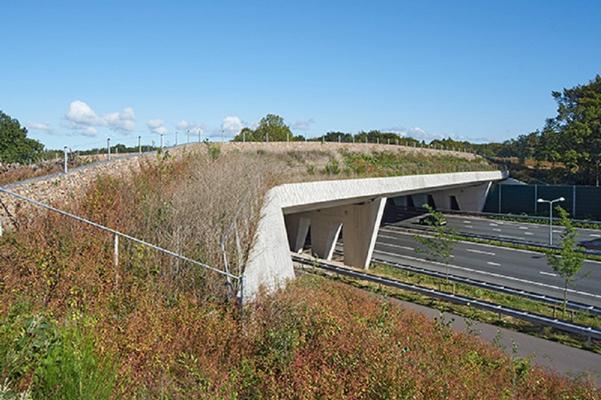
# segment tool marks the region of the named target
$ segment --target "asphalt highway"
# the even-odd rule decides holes
[[[545,244],[549,244],[549,226],[539,224],[504,221],[468,216],[446,215],[447,222],[447,226],[458,233],[463,233],[497,237],[500,239],[505,239],[531,242]],[[601,230],[577,229],[578,235],[578,239],[581,244],[592,241],[597,241],[601,242]],[[425,226],[419,224],[418,221],[422,216],[417,216],[400,221],[391,225],[395,226],[409,228],[425,228]],[[561,241],[561,234],[564,229],[560,226],[553,226],[553,243],[558,245]]]
[[[554,272],[547,262],[546,256],[540,253],[467,242],[457,242],[454,247],[453,255],[449,264],[449,273],[472,278],[557,297],[563,297],[563,279]],[[407,264],[445,273],[448,269],[443,263],[427,260],[423,253],[419,253],[417,249],[422,246],[415,240],[414,235],[396,226],[384,226],[379,231],[373,256],[387,261]],[[587,260],[569,287],[568,296],[570,300],[601,307],[601,262]]]

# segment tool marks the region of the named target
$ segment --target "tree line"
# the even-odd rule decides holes
[[[460,149],[490,157],[504,158],[515,157],[521,160],[531,159],[550,162],[562,169],[571,176],[572,180],[581,184],[598,184],[601,177],[601,76],[597,75],[594,79],[584,84],[551,93],[557,104],[557,111],[555,116],[547,120],[543,128],[500,143],[488,143],[480,144],[455,140],[451,138],[431,140],[428,144],[423,140],[402,136],[397,133],[377,130],[363,131],[355,134],[338,131],[331,131],[317,137],[308,138],[302,135],[293,133],[280,115],[268,114],[260,120],[256,128],[244,128],[234,137],[234,141],[255,141],[259,142],[280,141],[306,141],[390,143],[412,146],[423,146],[427,145],[441,148]],[[53,151],[46,151],[41,143],[27,137],[27,129],[21,126],[17,120],[0,111],[0,162],[11,163],[30,163],[47,157]],[[124,146],[117,151],[128,151]]]

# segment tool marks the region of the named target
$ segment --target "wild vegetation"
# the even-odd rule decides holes
[[[566,379],[531,366],[527,360],[514,359],[468,335],[455,333],[443,324],[436,324],[382,300],[335,283],[304,277],[280,293],[266,297],[243,311],[227,295],[232,288],[221,277],[126,241],[121,243],[118,267],[113,264],[111,236],[54,214],[40,213],[25,206],[15,217],[16,229],[0,237],[0,397],[20,397],[77,399],[138,398],[453,398],[598,398],[600,393],[589,383]],[[319,167],[310,176],[307,165],[325,165],[340,154],[256,153],[230,152],[223,155],[218,146],[211,145],[201,153],[190,153],[174,160],[165,152],[154,162],[146,162],[126,180],[100,176],[78,201],[60,207],[217,267],[239,273],[251,244],[263,194],[272,185],[297,179],[324,179],[330,176]],[[445,168],[435,156],[431,165]]]

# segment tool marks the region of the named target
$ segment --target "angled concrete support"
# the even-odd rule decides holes
[[[443,210],[447,210],[451,209],[450,201],[450,197],[454,196],[457,201],[460,211],[479,212],[483,210],[487,195],[493,182],[486,182],[476,185],[468,186],[432,192],[432,196],[438,209]]]
[[[301,214],[294,214],[286,215],[285,218],[286,230],[291,251],[298,253],[302,251],[308,232],[311,220],[308,214],[303,213]]]
[[[311,245],[313,253],[320,258],[331,260],[342,226],[342,222],[337,218],[332,218],[324,213],[316,212],[311,214]]]
[[[368,269],[370,263],[386,201],[386,198],[379,198],[357,205],[348,206],[343,225],[344,255],[344,263],[351,266]]]

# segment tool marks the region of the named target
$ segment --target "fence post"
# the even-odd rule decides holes
[[[142,154],[141,141],[141,136],[138,136],[138,151],[140,155]]]
[[[64,173],[67,174],[68,172],[68,159],[67,146],[64,146]]]
[[[498,214],[501,214],[502,204],[502,184],[498,184],[499,193],[498,196]]]
[[[119,266],[119,235],[115,233],[113,237],[113,244],[114,248],[113,255],[113,260],[115,271],[115,284],[118,285],[119,279],[119,274],[118,270]]]
[[[536,183],[534,186],[534,214],[537,215],[538,213],[538,186]]]
[[[572,196],[572,218],[576,218],[576,185],[573,185]]]
[[[107,138],[107,159],[109,162],[111,158],[110,147],[110,138]]]
[[[341,143],[341,137],[342,136],[338,135],[338,143]]]

